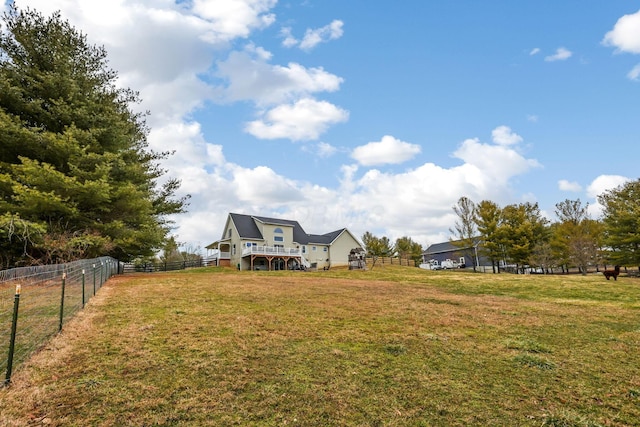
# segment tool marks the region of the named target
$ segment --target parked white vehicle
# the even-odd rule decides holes
[[[440,264],[442,269],[451,269],[460,268],[460,263],[456,261],[449,259],[445,259],[447,260],[443,260]]]
[[[425,263],[423,263],[419,265],[419,267],[424,269],[431,270],[437,270],[442,269],[442,268],[437,260],[433,259]]]

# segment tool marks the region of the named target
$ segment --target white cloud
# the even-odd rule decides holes
[[[275,173],[271,168],[264,166],[259,166],[253,169],[249,169],[237,166],[233,168],[233,180],[232,184],[235,190],[235,193],[240,201],[255,204],[277,206],[303,200],[304,196],[301,191],[298,184]]]
[[[618,52],[636,53],[636,54],[640,53],[640,11],[636,12],[637,13],[625,15],[618,19],[618,20],[611,31],[607,32],[603,40],[603,44],[607,46],[615,47]]]
[[[388,236],[392,240],[407,235],[424,244],[448,240],[446,232],[456,218],[451,208],[462,193],[474,200],[492,200],[499,204],[511,203],[521,198],[514,196],[509,184],[515,177],[527,173],[531,168],[539,166],[535,160],[526,159],[509,147],[481,143],[474,139],[463,141],[453,155],[462,161],[459,165],[447,169],[429,162],[402,173],[384,173],[374,169],[360,172],[357,165],[342,165],[342,176],[338,187],[332,188],[289,179],[267,166],[248,168],[225,161],[221,146],[205,143],[196,124],[162,132],[173,136],[163,140],[166,147],[180,140],[189,141],[198,148],[183,152],[171,167],[178,171],[193,196],[189,212],[179,218],[180,226],[177,232],[182,240],[197,242],[203,246],[218,238],[228,211],[296,219],[311,233],[322,233],[347,226],[358,238],[366,231]],[[320,143],[321,150],[334,151],[329,144]],[[209,241],[201,242],[203,236],[209,236]]]
[[[329,41],[339,39],[344,33],[343,29],[344,23],[339,20],[335,20],[323,27],[315,29],[307,29],[302,40],[298,40],[293,36],[291,27],[283,27],[280,32],[280,35],[283,39],[282,46],[289,48],[297,46],[301,49],[307,51],[311,50],[321,43],[325,43]]]
[[[261,118],[246,124],[245,131],[259,139],[273,139],[286,138],[294,141],[309,140],[316,140],[325,132],[330,125],[346,121],[350,113],[326,101],[318,101],[311,98],[304,98],[292,104],[283,104],[261,114]]]
[[[377,142],[370,142],[365,145],[357,147],[353,150],[351,157],[358,161],[358,163],[365,166],[369,166],[387,164],[399,164],[411,159],[417,154],[421,152],[421,147],[415,144],[411,144],[397,139],[392,136],[387,135],[382,137],[381,141]]]
[[[617,188],[619,186],[624,184],[631,180],[628,178],[623,176],[615,175],[601,175],[596,178],[592,182],[587,189],[587,193],[589,197],[595,198],[606,191]]]
[[[540,53],[541,49],[539,48],[535,48],[533,49],[529,52],[530,57],[531,56],[535,55],[539,53]]]
[[[544,60],[548,62],[551,62],[565,60],[571,57],[572,56],[572,52],[567,49],[563,47],[561,47],[556,50],[556,53],[552,55],[546,56]]]
[[[339,89],[343,79],[325,71],[322,67],[308,68],[296,63],[289,63],[288,66],[272,65],[266,62],[267,57],[265,54],[255,55],[255,49],[251,48],[241,52],[233,52],[226,61],[218,62],[218,76],[228,82],[224,95],[225,99],[229,101],[249,100],[261,105],[267,105],[290,101],[302,97],[319,92],[333,92]]]
[[[523,138],[519,135],[513,132],[510,127],[502,125],[496,128],[492,132],[492,136],[494,143],[505,146],[518,144],[523,141]]]
[[[299,45],[300,48],[307,51],[312,49],[316,46],[321,43],[340,38],[343,34],[343,22],[339,20],[334,20],[329,25],[316,29],[307,29],[305,35]]]
[[[324,142],[320,142],[317,146],[317,155],[320,157],[325,158],[330,157],[336,153],[337,152],[337,148],[329,144]]]
[[[598,202],[597,197],[605,192],[616,188],[631,180],[627,177],[616,175],[600,175],[593,180],[591,184],[587,188],[587,195],[594,200],[589,206],[589,213],[593,218],[597,218],[602,214],[603,206]]]
[[[558,182],[558,188],[562,191],[574,192],[578,192],[582,191],[582,186],[576,182],[572,182],[567,180],[561,180],[559,181]]]
[[[193,12],[197,15],[211,22],[216,31],[215,38],[220,38],[229,40],[240,37],[247,38],[252,30],[264,28],[272,24],[275,20],[275,15],[269,12],[276,4],[278,0],[225,0],[221,1],[201,0],[193,0]]]
[[[291,27],[283,27],[280,32],[281,37],[283,38],[282,45],[285,47],[289,48],[293,47],[298,44],[298,40],[292,35],[292,31]]]
[[[627,77],[631,80],[636,81],[640,80],[640,64],[637,64],[627,75]]]
[[[466,165],[476,167],[479,171],[479,176],[488,182],[505,183],[515,176],[526,173],[530,170],[542,166],[534,159],[526,159],[516,151],[504,145],[495,145],[483,144],[479,140],[474,138],[465,140],[457,150],[452,155],[464,161]]]
[[[527,121],[534,123],[537,123],[539,119],[540,118],[536,115],[531,114],[527,115]]]
[[[510,185],[512,179],[540,165],[534,160],[526,159],[509,147],[482,143],[473,139],[463,141],[453,155],[462,163],[447,169],[429,162],[399,174],[382,172],[375,169],[360,172],[356,164],[342,166],[342,178],[338,187],[331,188],[289,179],[266,166],[248,168],[226,162],[219,146],[208,144],[184,159],[197,162],[198,155],[205,157],[193,170],[185,167],[181,173],[192,173],[189,183],[197,188],[199,192],[189,213],[180,217],[180,236],[197,242],[206,232],[211,238],[205,245],[218,238],[222,225],[228,211],[296,219],[311,233],[322,233],[346,226],[359,238],[365,231],[388,236],[392,240],[407,235],[424,244],[447,240],[448,236],[446,232],[456,218],[451,208],[462,193],[474,200],[492,200],[499,204],[511,203],[522,198],[514,195]],[[198,127],[193,126],[173,131],[176,138],[198,139]],[[208,173],[197,172],[203,162],[209,163]],[[329,144],[319,143],[325,150]]]

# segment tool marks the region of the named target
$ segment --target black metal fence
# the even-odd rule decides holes
[[[212,257],[195,257],[189,260],[169,261],[161,261],[159,260],[142,262],[126,263],[122,264],[120,272],[124,273],[145,272],[151,273],[152,272],[171,271],[210,266],[216,266],[216,258]]]
[[[108,257],[97,258],[62,264],[18,268],[0,271],[0,372],[6,372],[4,384],[9,384],[13,368],[25,360],[47,342],[52,336],[61,331],[64,323],[76,314],[110,277],[121,270],[121,264],[115,259]]]

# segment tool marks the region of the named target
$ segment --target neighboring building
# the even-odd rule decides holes
[[[474,262],[476,262],[476,268],[487,269],[492,268],[491,261],[482,255],[481,247],[481,242],[465,248],[455,245],[456,241],[448,241],[442,243],[434,244],[430,246],[422,253],[423,264],[430,264],[437,267],[454,268],[459,267],[470,268],[474,268]]]
[[[297,221],[240,214],[230,213],[226,221],[221,239],[207,246],[207,250],[213,250],[218,265],[236,267],[242,270],[275,270],[309,268],[324,269],[335,266],[349,266],[349,253],[354,248],[363,248],[361,243],[345,228],[321,235],[307,234]]]

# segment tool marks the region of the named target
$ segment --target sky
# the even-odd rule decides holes
[[[110,67],[118,73],[118,85],[139,91],[143,102],[134,108],[150,112],[148,143],[153,150],[175,152],[161,165],[182,184],[177,196],[191,195],[187,213],[174,217],[173,235],[189,250],[200,250],[221,237],[228,212],[297,220],[309,234],[322,234],[346,227],[358,238],[366,231],[395,240],[406,235],[425,247],[448,240],[457,218],[452,208],[463,195],[476,203],[488,199],[501,206],[525,202],[538,203],[542,213],[553,222],[556,203],[580,199],[596,220],[603,212],[596,195],[639,177],[640,143],[640,1],[620,0],[391,0],[15,0],[19,8],[33,8],[48,16],[56,10],[94,44],[107,48]]]

